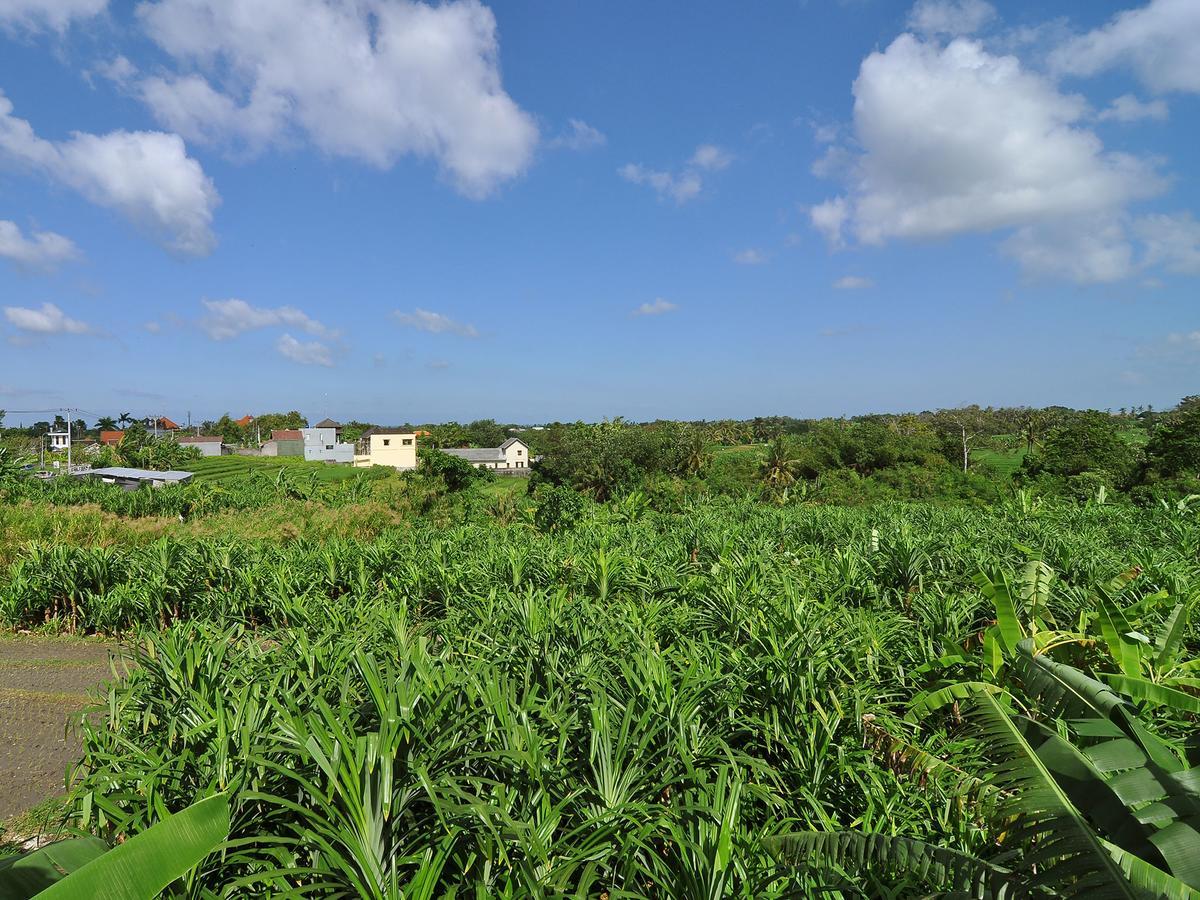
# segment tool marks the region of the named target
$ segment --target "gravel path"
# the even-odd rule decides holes
[[[79,739],[65,729],[69,717],[88,705],[88,692],[110,678],[109,653],[114,644],[78,639],[23,636],[0,636],[0,822],[64,791],[65,777],[68,766],[78,761]]]

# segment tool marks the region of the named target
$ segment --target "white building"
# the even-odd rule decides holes
[[[415,469],[418,461],[417,452],[418,435],[414,432],[383,428],[371,428],[360,437],[353,461],[353,466],[388,466],[402,471]]]
[[[51,452],[65,452],[68,448],[70,444],[70,437],[69,432],[52,432],[46,434],[49,441],[49,448]]]
[[[224,449],[222,438],[218,436],[205,436],[185,435],[177,438],[177,442],[183,446],[196,448],[203,457],[223,455]]]
[[[528,445],[519,438],[510,438],[497,448],[462,448],[444,449],[443,452],[466,460],[476,467],[503,471],[524,470],[529,468],[530,462]]]
[[[354,459],[354,448],[352,444],[340,442],[341,425],[330,419],[326,419],[313,426],[300,429],[303,440],[304,460],[352,463]]]

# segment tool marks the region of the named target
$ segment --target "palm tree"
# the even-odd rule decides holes
[[[109,416],[103,416],[98,419],[95,427],[99,430],[104,431],[109,431],[116,430],[116,420]]]
[[[122,425],[128,425],[134,423],[134,418],[130,412],[121,412],[116,421]]]
[[[797,481],[798,461],[790,457],[788,446],[783,436],[779,435],[769,444],[766,456],[760,467],[760,477],[769,491],[773,493],[784,491]]]

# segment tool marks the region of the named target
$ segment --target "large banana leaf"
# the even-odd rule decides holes
[[[1040,883],[1067,895],[1102,900],[1140,897],[1130,884],[1095,830],[1071,801],[1066,792],[1023,735],[1015,722],[990,694],[979,694],[973,703],[982,737],[1002,756],[994,771],[995,781],[1010,790],[1002,809],[1014,819],[1006,843],[1023,848],[1023,865],[1038,869]]]
[[[0,896],[9,900],[27,900],[93,860],[108,852],[109,845],[97,837],[87,837],[59,841],[27,854],[0,859]]]
[[[219,846],[228,836],[230,824],[229,802],[226,795],[219,794],[207,798],[164,820],[112,849],[96,838],[77,839],[53,844],[18,860],[0,871],[0,896],[21,900],[35,896],[40,900],[77,900],[81,898],[104,898],[108,900],[153,900],[172,882],[186,874]],[[8,880],[14,870],[22,880]]]

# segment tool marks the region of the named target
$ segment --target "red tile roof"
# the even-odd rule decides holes
[[[254,417],[248,414],[235,421],[235,424],[242,427],[246,427],[254,421]]]
[[[273,430],[271,433],[271,440],[303,440],[303,436],[299,430]]]
[[[159,427],[164,430],[178,430],[180,426],[168,418],[164,416],[158,419]]]
[[[100,443],[106,445],[114,445],[119,444],[123,437],[125,431],[115,430],[104,430],[100,432]]]

